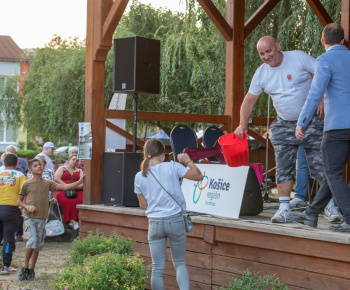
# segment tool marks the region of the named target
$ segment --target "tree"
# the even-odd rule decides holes
[[[193,0],[186,0],[187,10],[185,14],[163,9],[155,9],[148,5],[140,4],[137,0],[133,0],[128,13],[124,14],[114,34],[115,38],[137,35],[161,40],[161,91],[159,95],[143,96],[139,98],[139,110],[212,114],[223,114],[225,105],[225,59],[226,41],[200,6]],[[68,135],[74,136],[77,132],[77,122],[82,121],[84,112],[85,44],[73,39],[66,40],[56,37],[44,48],[38,49],[34,55],[23,93],[25,97],[23,104],[25,125],[29,132],[48,138],[53,136]],[[282,50],[291,50],[300,49],[316,57],[324,52],[319,40],[323,27],[307,3],[302,0],[282,0],[245,40],[245,64],[244,87],[247,92],[255,70],[262,64],[256,50],[256,43],[263,35],[273,35],[280,42]],[[105,77],[105,105],[112,95],[113,49],[107,55]],[[341,0],[323,0],[322,3],[335,22],[340,22]],[[262,95],[253,109],[253,116],[267,117],[267,95]],[[245,18],[248,19],[265,0],[246,0]],[[212,0],[222,14],[226,16],[226,0]],[[157,125],[169,133],[174,124],[159,122],[150,125]],[[127,100],[127,109],[133,109],[132,97]],[[147,125],[147,122],[140,122],[139,129]],[[193,128],[202,124],[192,124]],[[275,116],[273,109],[270,116]]]

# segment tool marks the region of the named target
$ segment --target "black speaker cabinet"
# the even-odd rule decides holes
[[[143,153],[135,153],[113,152],[105,152],[103,156],[103,173],[102,196],[102,203],[107,204],[135,207],[139,207],[139,203],[136,195],[134,192],[134,179],[137,172],[140,171],[140,167],[143,157]]]
[[[250,168],[248,172],[248,174],[245,188],[242,203],[240,212],[240,216],[254,216],[260,214],[263,210],[263,202],[261,190],[259,183],[259,182],[255,173],[254,169]]]
[[[139,94],[159,94],[160,78],[160,41],[137,36],[133,37],[114,39],[114,54],[113,77],[113,92],[132,94],[136,92]]]

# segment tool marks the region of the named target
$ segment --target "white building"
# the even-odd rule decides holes
[[[18,92],[19,88],[23,85],[24,74],[28,73],[29,62],[28,58],[23,51],[13,40],[10,36],[0,35],[0,93],[4,89],[7,81],[10,77],[14,77],[18,78],[17,87]],[[26,137],[24,133],[20,133],[14,130],[13,126],[7,126],[7,124],[3,112],[3,108],[0,108],[0,151],[3,153],[8,145],[12,144],[17,146],[19,141],[23,141],[26,142]]]

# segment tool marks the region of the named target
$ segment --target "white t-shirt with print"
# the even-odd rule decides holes
[[[315,59],[311,56],[301,51],[290,51],[286,52],[282,52],[284,57],[282,63],[277,67],[272,67],[264,63],[256,71],[254,75],[249,89],[249,93],[258,97],[263,91],[272,97],[273,103],[278,115],[283,119],[289,121],[293,121],[297,120],[308,95],[311,86],[312,78],[311,74],[314,74],[315,66]]]

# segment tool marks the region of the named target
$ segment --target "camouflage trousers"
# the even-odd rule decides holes
[[[286,121],[279,117],[271,124],[271,141],[275,151],[276,169],[276,180],[277,184],[281,184],[293,179],[295,175],[296,169],[297,150],[300,145],[304,148],[311,178],[318,180],[323,180],[323,166],[322,155],[320,149],[323,133],[324,121],[315,113],[309,124],[304,130],[304,140],[300,141],[295,137],[296,121]]]

